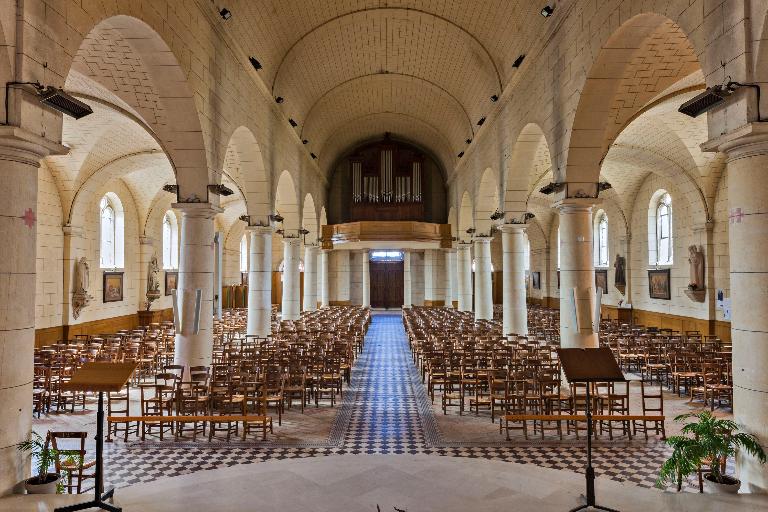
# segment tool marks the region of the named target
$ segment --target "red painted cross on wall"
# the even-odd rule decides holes
[[[36,216],[34,212],[31,208],[28,208],[21,217],[28,228],[32,228],[34,225],[36,221]]]
[[[732,224],[737,223],[741,223],[745,215],[740,208],[734,208],[730,210],[729,219],[729,223]]]

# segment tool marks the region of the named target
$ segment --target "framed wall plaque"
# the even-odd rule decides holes
[[[602,293],[607,295],[608,291],[608,273],[607,269],[595,269],[595,284],[596,288],[602,288]]]
[[[648,270],[649,294],[650,298],[654,299],[671,300],[670,269],[656,269],[654,270]]]
[[[532,272],[531,274],[532,284],[532,288],[535,289],[541,289],[540,274],[540,272]]]
[[[165,296],[171,295],[171,291],[177,288],[178,278],[178,271],[165,271]]]
[[[103,272],[103,302],[106,303],[123,301],[124,289],[124,272]]]

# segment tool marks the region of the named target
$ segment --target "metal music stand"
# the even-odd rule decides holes
[[[626,380],[612,353],[610,348],[559,348],[557,352],[562,367],[568,381],[572,383],[576,382],[587,383],[586,390],[587,444],[586,495],[586,503],[571,510],[571,512],[592,508],[609,512],[618,512],[617,510],[602,506],[596,505],[595,494],[595,475],[592,463],[592,434],[593,430],[591,397],[590,390],[591,384],[595,382],[622,382]]]
[[[97,508],[111,512],[122,512],[122,508],[109,504],[104,500],[113,499],[114,489],[103,492],[104,483],[103,464],[103,433],[104,411],[103,396],[104,392],[120,392],[130,378],[136,368],[136,363],[109,363],[87,362],[80,369],[76,370],[69,382],[62,383],[61,387],[65,390],[87,392],[98,392],[98,409],[97,416],[96,447],[95,497],[92,501],[56,508],[53,512],[72,512],[92,508]]]

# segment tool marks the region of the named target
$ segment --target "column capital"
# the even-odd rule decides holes
[[[216,214],[223,212],[222,208],[206,202],[193,203],[189,202],[183,203],[174,203],[171,205],[173,209],[179,210],[183,216],[188,217],[198,218],[213,219]]]
[[[560,214],[568,214],[582,212],[591,212],[592,207],[599,205],[602,201],[598,198],[567,198],[556,201],[552,206],[553,208],[558,209]]]
[[[254,226],[248,225],[250,226],[246,226],[245,231],[252,234],[261,235],[272,235],[274,232],[273,228],[269,226],[264,226],[252,225]]]
[[[504,224],[497,229],[503,234],[524,233],[527,228],[527,224]]]
[[[703,152],[722,152],[727,154],[729,161],[760,155],[768,154],[768,123],[762,122],[759,123],[753,122],[744,125],[736,129],[709,140],[699,146]]]
[[[283,244],[287,246],[296,246],[300,245],[301,241],[301,238],[297,237],[284,237],[282,240]]]
[[[9,160],[37,167],[39,166],[40,159],[50,155],[65,155],[70,151],[67,147],[30,132],[22,128],[14,126],[0,126],[0,160]]]
[[[85,236],[85,231],[83,227],[69,224],[62,226],[62,230],[64,235],[68,237],[77,238],[81,238]]]
[[[458,250],[456,248],[450,247],[448,248],[443,248],[442,250],[446,253],[454,253]]]
[[[473,243],[476,244],[490,244],[490,242],[494,239],[491,237],[477,237],[473,239]]]

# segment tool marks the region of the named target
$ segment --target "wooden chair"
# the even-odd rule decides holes
[[[67,480],[64,486],[68,494],[73,494],[74,489],[79,495],[83,490],[82,485],[84,480],[91,478],[95,478],[95,470],[96,460],[86,460],[86,453],[85,444],[87,436],[87,432],[50,432],[51,447],[58,452],[59,456],[55,459],[55,468],[57,473],[66,473]],[[95,468],[93,473],[85,473],[85,469]],[[76,441],[73,446],[68,442],[73,440]]]

